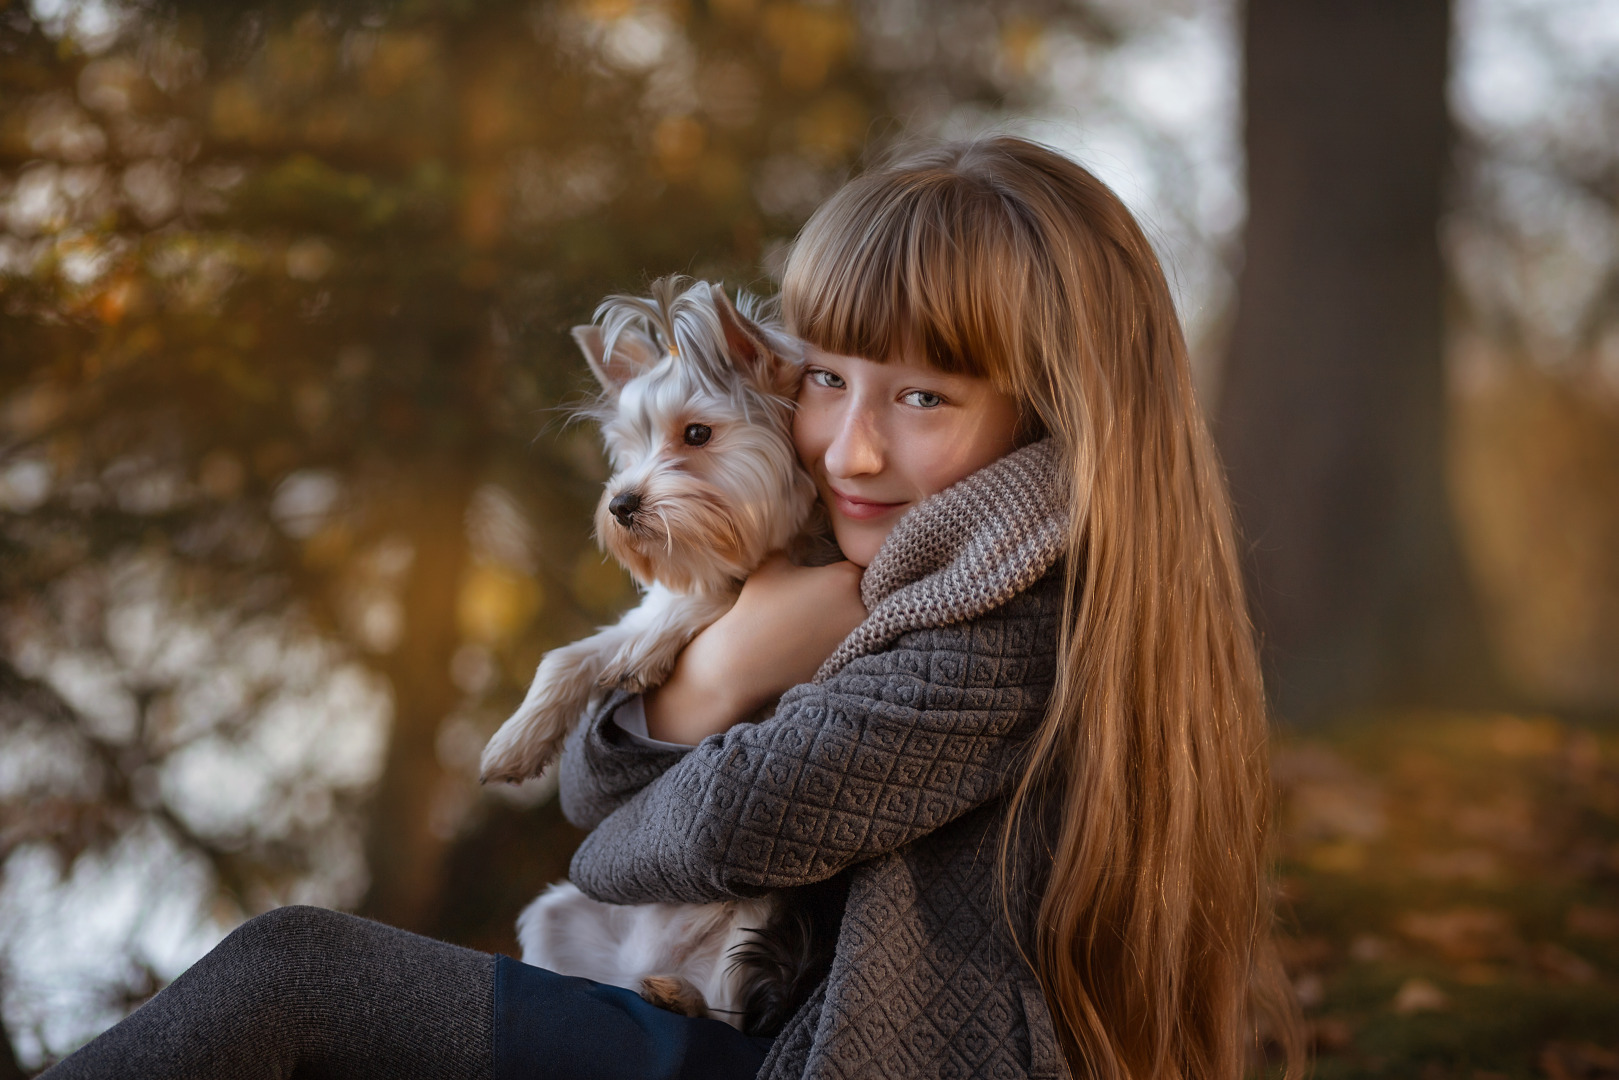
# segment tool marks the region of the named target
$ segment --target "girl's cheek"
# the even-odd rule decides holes
[[[798,400],[798,408],[793,415],[792,434],[795,449],[802,465],[814,475],[825,448],[825,440],[821,435],[821,430],[824,426],[824,409],[818,408],[812,394],[801,391]]]
[[[895,442],[904,447],[904,467],[919,495],[924,497],[941,491],[1009,452],[1015,447],[1014,433],[1015,421],[1004,422],[1001,417],[976,409],[948,417],[926,418],[936,422],[916,424]]]

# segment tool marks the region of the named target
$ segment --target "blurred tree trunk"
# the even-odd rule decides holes
[[[435,808],[452,784],[439,758],[436,746],[441,723],[459,699],[450,677],[450,659],[460,640],[456,601],[469,554],[465,523],[468,493],[465,480],[448,469],[423,469],[409,509],[401,508],[406,533],[412,537],[415,551],[404,596],[405,630],[400,646],[390,654],[386,669],[394,692],[393,723],[385,766],[371,805],[367,851],[370,884],[360,911],[370,917],[403,928],[425,933],[437,917],[443,883],[443,861],[452,836],[442,827],[435,828]]]
[[[1279,717],[1305,724],[1360,705],[1477,700],[1493,685],[1478,616],[1459,559],[1443,477],[1445,395],[1442,366],[1443,271],[1437,228],[1452,139],[1445,94],[1451,15],[1448,0],[1249,0],[1245,18],[1245,138],[1250,206],[1238,302],[1218,418],[1218,432],[1250,558],[1252,594]]]

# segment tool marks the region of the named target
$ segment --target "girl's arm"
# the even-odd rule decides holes
[[[698,635],[685,647],[668,681],[644,695],[648,736],[667,742],[694,744],[751,716],[793,686],[810,681],[824,660],[867,616],[860,594],[861,568],[845,561],[819,567],[795,567],[780,555],[766,561],[749,577],[732,609]]]
[[[774,717],[760,724],[741,723],[700,743],[602,820],[574,857],[570,877],[586,893],[610,902],[714,901],[823,880],[856,863],[897,848],[945,824],[1002,792],[1025,740],[1039,720],[1055,673],[1051,646],[1060,616],[1060,592],[1050,578],[974,622],[907,634],[886,651],[857,659],[825,683],[796,686],[784,695]]]
[[[867,615],[859,593],[861,569],[845,561],[821,567],[797,567],[776,556],[758,568],[745,584],[735,606],[685,647],[669,680],[644,696],[648,736],[666,742],[693,745],[753,715],[793,685],[810,681],[822,662]],[[559,768],[560,800],[566,818],[580,828],[590,829],[681,758],[681,752],[646,747],[626,738],[609,719],[628,695],[614,693],[587,715],[565,744]]]
[[[648,747],[632,742],[611,720],[613,713],[633,695],[617,690],[591,710],[567,738],[558,765],[559,801],[565,818],[579,829],[590,830],[683,757],[685,753]]]

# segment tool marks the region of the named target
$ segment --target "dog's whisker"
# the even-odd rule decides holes
[[[673,554],[672,530],[669,527],[667,518],[662,507],[657,507],[654,512],[656,513],[663,525],[664,536],[666,543],[667,554],[672,558]]]

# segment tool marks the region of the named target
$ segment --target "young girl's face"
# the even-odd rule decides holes
[[[1015,449],[1018,423],[1017,402],[980,377],[943,373],[919,360],[908,358],[883,363],[828,353],[809,345],[793,428],[798,455],[814,479],[843,554],[859,567],[867,566],[895,524],[914,505]]]

